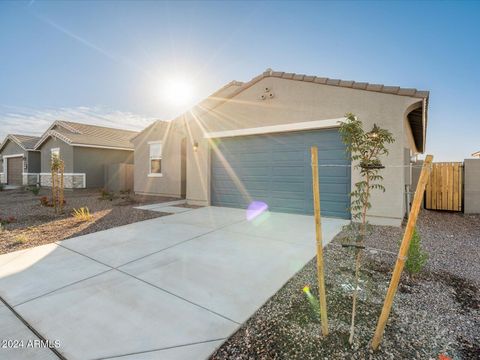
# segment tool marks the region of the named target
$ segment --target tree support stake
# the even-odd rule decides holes
[[[313,189],[314,212],[315,216],[316,238],[317,268],[317,272],[319,292],[320,312],[321,318],[322,336],[328,336],[328,327],[327,308],[324,275],[323,246],[321,223],[320,204],[319,179],[318,172],[318,148],[314,145],[311,149],[311,157]]]
[[[394,297],[396,293],[407,256],[410,244],[424,194],[425,188],[428,180],[432,165],[433,155],[427,155],[423,165],[415,193],[407,224],[399,251],[389,287],[385,299],[381,314],[379,318],[371,346],[375,351],[379,346],[382,340],[385,328],[393,303]]]

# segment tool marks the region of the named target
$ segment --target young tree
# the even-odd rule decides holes
[[[346,245],[355,247],[355,276],[353,294],[351,324],[349,342],[353,343],[355,325],[356,305],[358,296],[358,292],[361,263],[365,239],[368,227],[367,212],[371,207],[370,198],[373,190],[378,190],[385,191],[384,186],[380,183],[383,179],[379,172],[384,168],[381,163],[380,158],[389,154],[386,145],[395,141],[392,134],[387,130],[380,128],[375,123],[371,131],[365,132],[361,121],[353,113],[346,113],[346,121],[341,124],[339,131],[349,153],[355,169],[358,169],[362,180],[356,183],[351,194],[351,207],[352,221],[346,228],[349,240],[354,242]]]
[[[52,197],[52,202],[54,206],[55,213],[62,213],[64,204],[64,161],[57,156],[53,156],[51,164],[51,175]]]

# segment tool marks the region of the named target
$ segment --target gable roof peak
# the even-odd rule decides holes
[[[36,136],[31,135],[19,134],[8,134],[2,143],[0,143],[0,151],[4,148],[8,141],[12,141],[21,147],[24,151],[34,150],[34,149],[36,142],[41,138]]]

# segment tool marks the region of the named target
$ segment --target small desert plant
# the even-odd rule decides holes
[[[0,217],[0,231],[2,231],[6,229],[6,225],[10,224],[16,221],[16,218],[12,216],[8,217]]]
[[[21,245],[27,243],[29,240],[28,236],[24,234],[19,234],[21,235],[17,235],[14,239],[14,242],[10,245],[14,246]]]
[[[49,206],[49,200],[47,196],[43,196],[40,198],[40,202],[42,206]]]
[[[49,207],[54,207],[54,203],[52,199],[47,197],[48,196],[43,196],[40,198],[40,202],[42,206]],[[64,205],[66,204],[66,200],[64,199],[62,199],[62,205]]]
[[[37,196],[39,194],[40,188],[36,186],[32,186],[34,187],[30,187],[29,190],[31,191],[33,195]]]
[[[415,229],[411,240],[408,252],[408,256],[407,260],[405,264],[405,268],[408,273],[412,277],[422,271],[428,259],[428,253],[422,249],[421,238],[416,229]]]
[[[114,198],[114,193],[112,192],[110,192],[103,188],[102,190],[101,188],[101,200],[108,200],[112,201]]]
[[[83,221],[90,221],[93,217],[90,213],[88,207],[82,207],[78,209],[73,209],[73,211],[72,216],[78,220]]]

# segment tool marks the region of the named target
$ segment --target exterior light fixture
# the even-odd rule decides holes
[[[368,135],[373,138],[377,138],[378,137],[379,127],[374,123],[372,130],[370,131]]]
[[[194,152],[197,152],[198,148],[198,143],[199,142],[195,141],[194,140],[193,147]]]

